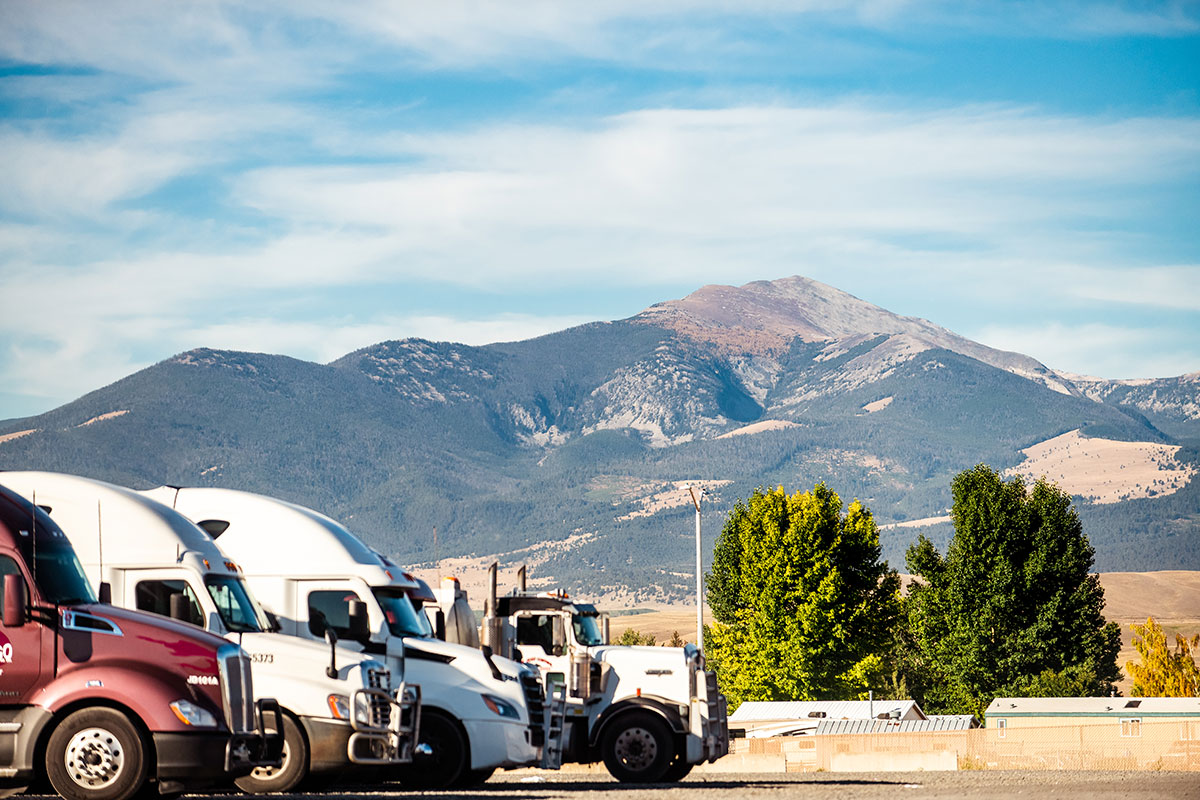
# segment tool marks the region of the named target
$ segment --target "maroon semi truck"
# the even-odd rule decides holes
[[[280,731],[278,709],[273,701],[253,699],[249,659],[240,647],[196,627],[99,603],[66,536],[43,510],[0,485],[0,796],[44,779],[66,800],[123,800],[145,789],[169,796],[225,782],[249,773],[257,766],[277,764],[283,743],[277,734],[264,735],[264,730]]]

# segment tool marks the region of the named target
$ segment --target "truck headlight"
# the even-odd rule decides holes
[[[515,706],[500,697],[488,694],[481,695],[484,702],[492,712],[502,717],[512,719],[519,719],[520,715]]]
[[[350,721],[350,704],[349,697],[345,695],[332,694],[327,697],[328,706],[333,717],[336,719]]]
[[[216,727],[218,723],[214,715],[205,709],[185,699],[180,699],[168,704],[177,718],[186,725],[193,727]]]

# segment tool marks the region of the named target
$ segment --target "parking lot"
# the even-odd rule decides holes
[[[630,786],[596,776],[565,773],[533,775],[523,772],[496,775],[480,788],[459,792],[405,792],[399,786],[344,787],[272,797],[297,797],[306,800],[350,800],[386,797],[407,797],[500,800],[507,798],[528,798],[532,800],[591,800],[597,797],[624,800],[751,800],[759,798],[803,798],[807,800],[918,800],[922,798],[1077,798],[1081,800],[1108,800],[1118,798],[1200,798],[1200,774],[1192,772],[961,771],[957,772],[760,774],[696,776],[674,785]],[[245,799],[247,795],[211,795],[215,798]]]

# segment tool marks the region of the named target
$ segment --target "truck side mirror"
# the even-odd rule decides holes
[[[446,639],[446,621],[444,612],[440,608],[436,610],[434,619],[435,637],[440,640],[445,641]]]
[[[567,641],[565,627],[563,617],[556,615],[552,617],[552,654],[555,656],[561,656],[564,652]]]
[[[102,581],[99,586],[98,597],[99,603],[112,605],[112,588],[109,582]]]
[[[181,592],[172,592],[169,596],[169,614],[170,618],[187,623],[192,623],[190,604],[185,594]]]
[[[327,626],[325,615],[320,611],[311,607],[308,622],[308,629],[313,636],[321,638],[325,638]]]
[[[23,575],[17,574],[5,574],[3,582],[4,602],[2,621],[5,627],[22,627],[27,620],[27,610],[28,596],[27,587]]]
[[[268,610],[263,609],[268,621],[268,630],[272,633],[276,633],[280,631],[282,627],[275,614]]]
[[[369,621],[366,604],[360,600],[349,600],[348,605],[348,638],[365,645],[370,639],[371,634],[369,626]]]

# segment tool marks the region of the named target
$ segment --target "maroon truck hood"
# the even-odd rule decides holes
[[[230,642],[200,628],[158,615],[118,608],[110,605],[93,604],[60,609],[61,629],[59,663],[60,674],[76,665],[96,666],[100,663],[137,668],[154,667],[178,674],[181,688],[186,687],[194,697],[203,696],[218,710],[222,708],[222,702],[216,650]],[[122,635],[118,636],[78,629],[79,616],[88,615],[112,622]]]

